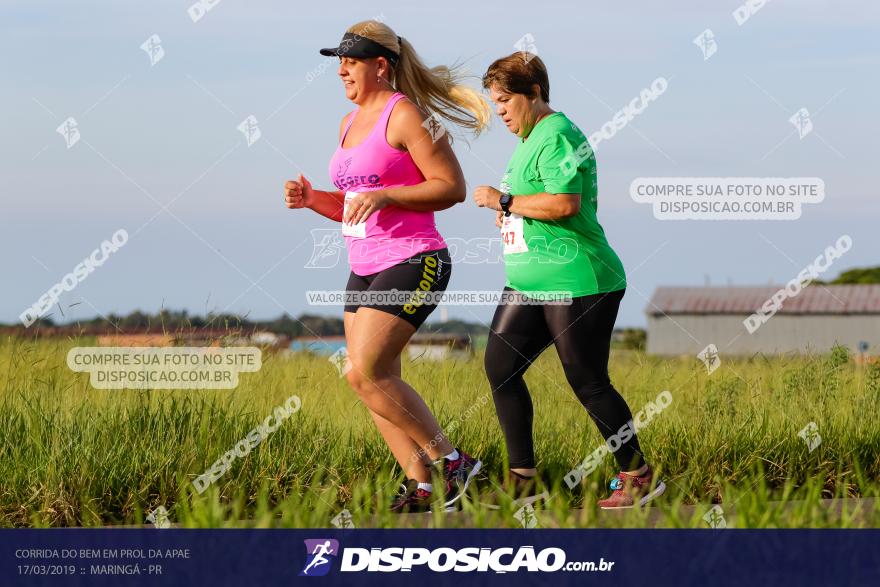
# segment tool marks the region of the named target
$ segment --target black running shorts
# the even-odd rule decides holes
[[[364,276],[351,273],[346,287],[347,297],[344,312],[355,312],[361,307],[373,308],[399,317],[418,329],[435,308],[438,302],[436,295],[446,290],[450,277],[452,265],[448,250],[444,249],[420,253],[396,265],[375,274]],[[364,292],[378,292],[373,296],[380,297],[379,292],[392,292],[396,289],[400,294],[399,298],[403,298],[405,294],[412,294],[409,301],[402,299],[362,299],[370,294],[360,295]],[[425,293],[434,293],[435,299],[425,299]]]

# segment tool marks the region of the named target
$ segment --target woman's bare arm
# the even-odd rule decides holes
[[[580,211],[581,195],[570,193],[553,194],[544,192],[520,197],[514,196],[508,211],[524,217],[547,221],[560,220],[577,215]],[[492,186],[478,186],[474,192],[475,201],[479,207],[486,207],[497,211],[501,211],[500,202],[501,192]]]
[[[288,208],[308,208],[329,219],[341,223],[345,194],[340,191],[325,191],[313,189],[310,182],[301,174],[298,180],[290,180],[285,185],[285,198]],[[347,119],[353,113],[348,113],[341,121],[339,131],[339,139],[341,142]]]

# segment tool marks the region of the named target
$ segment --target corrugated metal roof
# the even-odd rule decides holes
[[[672,314],[750,314],[755,312],[784,285],[755,286],[735,287],[660,287],[656,289],[646,310],[649,315]],[[880,314],[880,284],[862,285],[828,285],[812,284],[802,289],[795,297],[785,299],[777,313],[792,314]]]

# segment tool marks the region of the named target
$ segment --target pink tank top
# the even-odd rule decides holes
[[[359,230],[348,229],[354,236],[345,236],[352,271],[361,276],[371,275],[398,264],[408,258],[423,252],[441,249],[447,246],[436,228],[433,212],[413,211],[390,205],[371,215]],[[423,183],[425,179],[408,152],[395,149],[386,142],[386,130],[393,105],[407,96],[398,92],[390,98],[373,128],[364,141],[354,147],[342,148],[344,140],[359,109],[350,117],[337,149],[330,161],[329,169],[332,183],[342,192],[362,192]]]

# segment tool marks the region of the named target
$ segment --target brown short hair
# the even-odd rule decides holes
[[[549,79],[547,69],[543,62],[537,55],[526,52],[516,52],[508,56],[498,59],[491,64],[482,79],[483,88],[489,89],[493,85],[497,85],[506,92],[519,94],[534,97],[533,85],[537,84],[540,88],[540,93],[543,101],[549,103]]]

